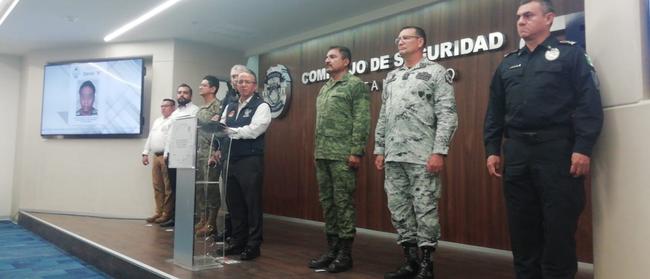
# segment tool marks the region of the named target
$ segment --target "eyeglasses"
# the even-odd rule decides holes
[[[400,41],[405,41],[416,38],[421,38],[421,36],[413,35],[403,35],[405,36],[398,37],[394,39],[395,44],[399,44]]]
[[[239,80],[238,79],[237,84],[241,85],[246,84],[252,84],[256,83],[255,81],[247,80]]]

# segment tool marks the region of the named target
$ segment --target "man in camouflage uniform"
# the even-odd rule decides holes
[[[351,247],[355,233],[355,225],[356,217],[354,205],[354,194],[356,187],[355,171],[360,165],[366,144],[369,131],[369,90],[367,85],[362,81],[348,72],[351,62],[351,54],[349,48],[338,46],[330,48],[325,59],[326,69],[330,76],[330,80],[321,88],[316,101],[315,155],[316,173],[320,191],[319,198],[323,209],[325,221],[325,228],[328,244],[328,251],[319,257],[309,261],[309,268],[324,268],[333,273],[347,270],[352,268]]]
[[[204,103],[199,109],[197,113],[198,130],[197,139],[197,173],[196,177],[197,185],[196,189],[197,205],[197,212],[199,212],[201,218],[195,228],[197,236],[205,237],[216,233],[216,220],[221,201],[219,185],[218,185],[220,170],[217,166],[208,162],[211,156],[212,143],[218,140],[214,133],[220,119],[221,113],[221,104],[216,97],[216,93],[219,87],[219,80],[213,76],[209,75],[204,77],[199,86],[200,95],[203,97]]]
[[[398,234],[398,244],[403,245],[406,261],[397,271],[386,273],[384,278],[411,278],[417,273],[416,278],[433,278],[433,268],[431,257],[440,236],[440,227],[438,217],[438,202],[441,191],[439,174],[442,169],[452,136],[457,126],[457,116],[453,88],[445,79],[445,68],[423,57],[423,49],[426,44],[426,33],[419,27],[407,26],[402,29],[395,41],[405,64],[387,74],[382,95],[382,104],[375,134],[375,164],[378,170],[385,168],[385,189],[392,218],[392,222]],[[418,261],[418,245],[422,251],[422,259]]]

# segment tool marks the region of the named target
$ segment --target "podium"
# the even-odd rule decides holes
[[[225,187],[228,174],[228,167],[230,140],[225,132],[225,126],[217,122],[197,124],[197,117],[182,117],[174,120],[170,133],[169,154],[169,168],[176,168],[176,194],[173,263],[186,269],[196,271],[211,268],[223,268],[224,254],[224,242],[216,238],[218,232],[224,231],[227,211],[225,199]]]

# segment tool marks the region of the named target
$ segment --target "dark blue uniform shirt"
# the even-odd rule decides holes
[[[550,36],[531,53],[526,46],[507,55],[495,71],[490,88],[490,94],[484,129],[484,139],[487,155],[500,155],[502,137],[509,130],[532,132],[555,130],[569,130],[575,140],[573,151],[589,156],[602,127],[603,113],[596,75],[589,59],[582,48],[570,42],[561,42]]]

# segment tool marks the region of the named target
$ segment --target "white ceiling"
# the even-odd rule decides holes
[[[297,34],[310,34],[314,30],[322,30],[324,26],[336,26],[336,22],[341,22],[377,11],[399,8],[405,6],[412,8],[434,1],[420,0],[238,0],[184,0],[157,16],[114,40],[114,42],[127,42],[166,39],[177,39],[202,42],[225,48],[234,49],[249,53],[253,50],[259,51],[260,46],[276,45],[291,38],[295,39]],[[0,28],[0,53],[21,55],[33,50],[99,44],[103,44],[103,37],[117,28],[159,4],[163,0],[21,0],[12,13]]]

